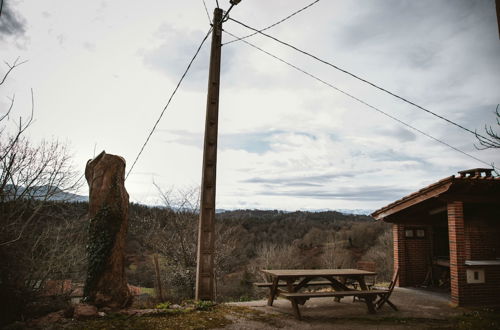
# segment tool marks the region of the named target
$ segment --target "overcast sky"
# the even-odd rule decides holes
[[[316,209],[376,209],[460,170],[486,166],[390,119],[241,42],[223,46],[219,126],[217,208]],[[29,61],[14,71],[0,91],[0,113],[5,112],[11,95],[16,94],[15,115],[28,116],[31,87],[35,91],[36,121],[27,134],[33,139],[52,138],[69,142],[77,169],[83,171],[87,160],[102,151],[123,156],[129,167],[210,25],[202,0],[169,1],[161,0],[135,1],[5,0],[0,26],[0,59],[11,62],[18,57]],[[310,8],[267,32],[382,86],[469,128],[482,131],[485,125],[496,125],[494,111],[500,100],[500,43],[493,0],[447,0],[407,1],[399,0],[345,1],[322,0]],[[207,42],[126,183],[132,201],[152,204],[159,200],[153,182],[164,188],[186,189],[200,184],[209,48]],[[500,152],[492,150],[476,151],[474,136],[316,61],[262,36],[253,36],[249,41],[427,133],[488,163],[500,164]],[[264,28],[308,4],[313,0],[244,0],[230,12],[232,17],[256,28]],[[251,32],[231,21],[224,23],[224,30],[240,36]],[[211,16],[215,5],[215,0],[205,0]],[[229,1],[219,0],[220,5],[227,9]],[[233,38],[224,33],[223,42]]]

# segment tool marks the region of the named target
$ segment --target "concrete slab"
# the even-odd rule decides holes
[[[326,329],[335,326],[336,329],[366,329],[368,325],[370,329],[375,329],[374,326],[380,323],[380,329],[407,329],[410,325],[412,329],[419,328],[420,324],[422,329],[429,327],[429,323],[445,321],[455,316],[463,314],[464,309],[451,306],[447,295],[422,290],[403,288],[395,288],[390,300],[398,307],[399,311],[394,311],[390,306],[386,305],[375,314],[368,314],[366,304],[359,301],[353,302],[352,298],[346,296],[339,304],[331,298],[321,298],[309,299],[300,309],[304,321],[296,321],[289,301],[285,299],[277,299],[272,307],[268,306],[266,300],[232,303],[230,305],[249,307],[270,315],[274,315],[281,320],[280,328],[296,328],[300,325],[300,329]],[[235,329],[268,329],[264,324],[256,325],[254,321],[249,323],[235,324]],[[405,319],[412,320],[407,324],[397,322]]]

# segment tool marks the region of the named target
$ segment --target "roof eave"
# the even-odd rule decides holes
[[[377,220],[382,220],[387,217],[400,211],[417,204],[434,197],[436,197],[448,191],[455,177],[451,176],[441,180],[418,191],[404,197],[372,213],[371,216]]]

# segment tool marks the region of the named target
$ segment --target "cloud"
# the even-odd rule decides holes
[[[83,43],[83,48],[90,52],[92,52],[96,50],[96,46],[95,43],[89,42],[87,41]]]
[[[177,83],[206,33],[199,30],[178,29],[168,24],[163,24],[157,33],[157,37],[162,40],[160,45],[145,52],[143,56],[145,64],[153,69],[158,70],[167,76],[173,82]],[[183,85],[185,88],[198,90],[206,88],[208,79],[208,71],[210,52],[211,34],[205,42],[196,59],[190,69]],[[230,63],[233,59],[234,51],[224,49],[221,66],[221,75],[224,76],[227,70],[231,65]]]
[[[225,133],[219,134],[218,141],[218,148],[221,150],[243,150],[249,152],[249,153],[262,154],[271,150],[271,145],[272,137],[283,132],[281,131],[270,131],[268,132],[258,132],[236,133]],[[202,146],[203,142],[203,132],[196,133],[179,130],[159,130],[169,135],[165,141],[171,143],[173,142],[191,146]]]
[[[390,201],[395,200],[410,193],[410,190],[389,186],[364,186],[359,187],[338,187],[332,191],[303,189],[301,190],[263,190],[258,193],[262,195],[273,196],[287,196],[303,198],[346,200],[369,201]]]
[[[343,178],[354,177],[354,174],[350,173],[340,173],[336,174],[329,174],[313,175],[291,176],[282,176],[269,178],[263,177],[254,177],[241,181],[244,183],[261,183],[274,186],[321,186],[326,183],[335,179],[339,178]]]
[[[0,39],[4,39],[5,37],[12,36],[19,36],[24,34],[26,30],[26,21],[19,15],[15,11],[11,6],[10,1],[3,1],[3,6],[0,18]]]
[[[415,141],[417,138],[416,134],[408,128],[399,126],[394,126],[392,127],[377,127],[373,130],[382,136],[389,136],[393,137],[402,142],[404,142]]]

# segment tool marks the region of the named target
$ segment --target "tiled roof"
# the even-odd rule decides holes
[[[477,168],[477,169],[466,170],[458,172],[460,176],[451,176],[440,180],[421,189],[385,206],[373,212],[371,215],[376,218],[380,214],[387,211],[396,206],[411,200],[415,198],[431,192],[436,189],[450,183],[459,182],[468,182],[489,181],[500,182],[500,177],[494,177],[491,175],[492,169]]]

